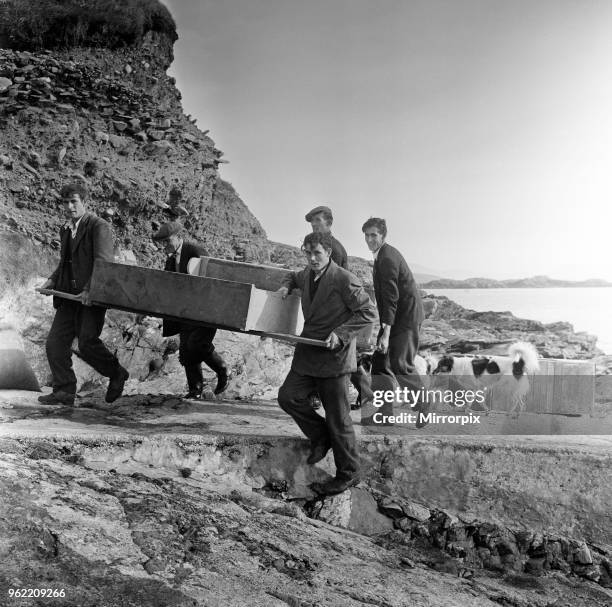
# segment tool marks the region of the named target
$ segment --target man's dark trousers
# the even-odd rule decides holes
[[[372,358],[372,376],[381,375],[394,375],[400,387],[418,391],[422,386],[420,376],[415,372],[414,359],[418,353],[419,339],[419,329],[401,328],[392,327],[390,335],[388,353],[375,352]]]
[[[373,399],[373,394],[371,386],[371,380],[370,375],[361,364],[358,363],[357,371],[350,374],[350,381],[357,392],[360,405],[364,407],[370,404]]]
[[[200,327],[191,327],[183,325],[180,331],[179,361],[183,366],[188,367],[194,365],[199,365],[202,361],[214,370],[217,370],[209,363],[212,354],[215,350],[213,343],[216,333],[216,328]]]
[[[78,349],[81,358],[103,376],[110,377],[116,374],[119,369],[119,363],[116,357],[108,350],[99,337],[104,325],[106,309],[98,306],[86,306],[76,302],[66,300],[59,303],[46,343],[46,351],[53,378],[53,393],[60,391],[72,394],[76,394],[77,380],[72,367],[71,346],[74,338],[78,337]]]
[[[293,418],[306,437],[314,443],[327,443],[331,445],[337,470],[336,477],[344,479],[352,479],[358,474],[359,462],[354,431],[351,419],[346,387],[347,374],[329,378],[319,378],[301,375],[291,369],[279,391],[278,399],[280,407]],[[314,391],[318,392],[325,412],[325,419],[311,407],[309,395]]]

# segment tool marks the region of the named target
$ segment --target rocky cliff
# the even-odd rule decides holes
[[[171,18],[158,2],[128,2],[124,19],[137,21],[143,6],[157,8],[166,16],[161,29],[155,20],[145,23],[129,43],[107,31],[107,39],[94,28],[82,42],[95,45],[65,48],[70,31],[49,40],[41,23],[54,32],[52,18],[29,25],[31,39],[13,36],[16,16],[8,11],[6,3],[0,23],[0,38],[17,48],[0,49],[0,184],[0,216],[4,229],[1,253],[5,280],[14,280],[16,266],[19,275],[28,276],[40,269],[40,256],[53,260],[58,246],[57,233],[63,219],[58,192],[63,184],[76,179],[86,183],[92,194],[91,209],[112,223],[118,249],[142,265],[159,264],[158,254],[150,239],[151,232],[162,222],[179,217],[194,237],[206,246],[211,254],[225,258],[264,261],[268,259],[268,246],[265,232],[229,183],[221,179],[218,166],[226,161],[206,130],[202,131],[181,109],[180,93],[166,71],[172,59],[172,46],[176,36]],[[92,25],[76,22],[72,36]],[[57,47],[51,51],[38,48],[44,42]],[[34,257],[29,242],[35,245],[39,253]],[[51,7],[67,4],[47,2]],[[40,7],[46,3],[29,3]]]

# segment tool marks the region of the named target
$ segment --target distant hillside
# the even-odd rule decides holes
[[[439,280],[445,280],[436,275],[426,273],[422,273],[414,269],[411,264],[408,264],[412,271],[416,282],[421,285]]]
[[[587,287],[607,287],[612,286],[612,283],[598,279],[590,279],[582,281],[569,281],[552,279],[546,276],[535,276],[529,278],[517,279],[497,280],[486,278],[471,278],[463,280],[443,279],[432,280],[422,284],[423,288],[435,289],[472,288],[541,288],[562,287],[566,288]]]

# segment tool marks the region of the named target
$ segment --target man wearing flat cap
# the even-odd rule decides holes
[[[331,234],[331,227],[333,223],[333,215],[331,209],[326,206],[317,206],[306,214],[305,220],[311,224],[312,232],[329,233],[331,237],[332,247],[331,259],[340,267],[348,270],[348,259],[346,251],[342,244]]]
[[[163,320],[163,336],[180,335],[179,358],[180,363],[184,366],[188,385],[188,392],[185,397],[189,399],[200,399],[203,391],[203,377],[201,363],[206,363],[217,375],[217,383],[214,393],[219,395],[226,389],[228,382],[228,371],[225,361],[215,350],[213,343],[217,328],[198,327],[169,320]],[[198,245],[183,239],[183,226],[177,222],[167,222],[151,237],[162,246],[167,257],[164,270],[188,274],[188,266],[190,259],[208,255],[206,251]]]

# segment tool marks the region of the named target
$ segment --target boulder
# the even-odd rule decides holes
[[[170,142],[166,140],[159,141],[150,142],[144,146],[144,150],[148,155],[153,156],[160,156],[169,155],[173,153],[174,149],[174,145]]]
[[[129,141],[126,137],[115,135],[110,135],[109,140],[112,147],[118,150],[122,150],[126,149],[129,145]]]
[[[392,519],[380,513],[376,501],[369,492],[357,486],[337,495],[324,498],[316,518],[335,526],[345,528],[364,535],[371,536],[382,534],[392,530],[394,525]]]
[[[4,92],[8,91],[9,87],[11,87],[13,83],[10,79],[4,77],[0,77],[0,93],[4,93]]]
[[[40,391],[40,387],[32,368],[28,362],[25,355],[22,341],[16,330],[11,325],[0,325],[0,389],[8,389]]]

